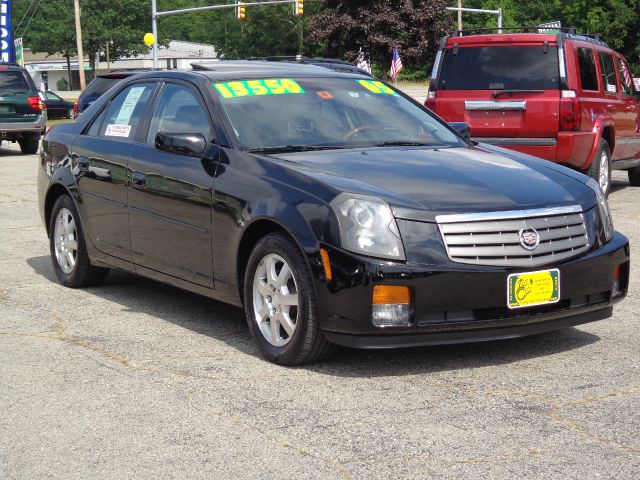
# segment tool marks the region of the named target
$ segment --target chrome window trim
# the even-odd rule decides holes
[[[570,205],[570,206],[523,210],[507,211],[484,212],[465,214],[458,214],[436,215],[436,221],[438,224],[445,223],[455,223],[477,221],[505,220],[526,218],[552,216],[558,215],[584,213],[581,205]]]

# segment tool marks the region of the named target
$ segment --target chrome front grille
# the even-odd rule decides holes
[[[572,258],[588,250],[590,243],[584,215],[579,206],[535,210],[496,212],[462,215],[442,215],[436,217],[449,257],[454,262],[479,265],[502,266],[534,267]],[[531,228],[535,229],[539,237],[539,245],[531,250],[524,248],[520,242],[520,231]]]

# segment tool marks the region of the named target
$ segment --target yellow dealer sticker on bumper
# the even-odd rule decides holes
[[[512,309],[546,304],[557,303],[560,297],[560,273],[558,269],[514,274],[508,275],[507,288],[507,295],[508,307]]]

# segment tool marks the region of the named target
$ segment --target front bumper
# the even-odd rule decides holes
[[[372,260],[335,250],[329,252],[333,274],[332,282],[317,282],[316,289],[319,299],[319,310],[321,325],[327,339],[333,343],[362,348],[386,348],[468,342],[520,337],[564,328],[611,317],[612,305],[626,296],[629,276],[629,242],[622,234],[616,233],[613,239],[605,245],[573,259],[561,263],[544,266],[536,269],[558,268],[560,272],[560,299],[558,303],[512,310],[507,308],[506,288],[508,274],[528,271],[522,268],[483,267],[459,264],[443,260],[437,265],[414,265]],[[413,294],[412,317],[409,326],[376,328],[371,321],[373,286],[379,284],[409,286]],[[619,294],[613,297],[614,268],[621,266]]]

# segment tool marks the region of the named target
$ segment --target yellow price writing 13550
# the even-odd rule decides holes
[[[295,81],[290,79],[259,79],[257,80],[242,80],[218,83],[213,84],[216,89],[223,98],[231,98],[251,96],[294,94],[305,93],[304,89]]]

